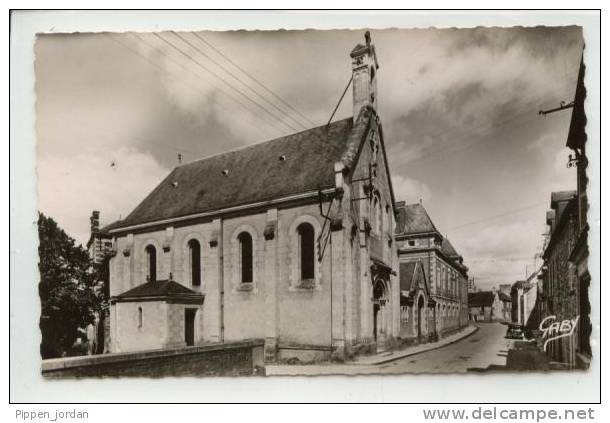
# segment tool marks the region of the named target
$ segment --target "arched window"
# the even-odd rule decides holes
[[[190,270],[191,282],[192,286],[201,286],[201,249],[199,241],[195,239],[191,239],[188,243],[189,251]]]
[[[241,271],[241,283],[253,283],[253,244],[251,235],[247,232],[243,232],[238,235],[240,259]]]
[[[149,245],[145,248],[147,259],[147,281],[156,281],[156,250],[153,245]]]
[[[300,272],[302,280],[309,279],[314,279],[314,271],[315,261],[314,254],[315,249],[314,230],[312,226],[308,223],[301,223],[297,229],[299,238]]]
[[[143,324],[143,320],[142,313],[143,315],[142,308],[142,307],[138,307],[138,328],[141,328]]]

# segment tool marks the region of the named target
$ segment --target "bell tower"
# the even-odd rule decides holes
[[[365,36],[365,45],[357,44],[351,52],[350,56],[352,60],[353,108],[353,118],[356,122],[362,107],[370,106],[377,110],[377,82],[376,77],[379,66],[378,64],[374,46],[371,41],[370,31],[366,31]]]

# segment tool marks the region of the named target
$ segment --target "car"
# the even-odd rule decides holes
[[[512,339],[520,339],[518,340],[524,339],[525,335],[524,327],[521,325],[513,324],[509,324],[508,327],[505,338]]]

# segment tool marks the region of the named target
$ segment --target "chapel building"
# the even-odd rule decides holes
[[[381,120],[377,110],[377,80],[379,67],[373,43],[367,31],[364,44],[358,44],[350,53],[353,77],[353,117],[230,152],[220,154],[176,167],[126,218],[103,229],[112,236],[113,248],[110,262],[111,326],[111,352],[119,352],[178,347],[252,339],[265,339],[265,360],[272,361],[296,357],[303,361],[347,357],[356,352],[374,352],[393,347],[400,333],[400,292],[396,243],[395,202],[387,161]]]

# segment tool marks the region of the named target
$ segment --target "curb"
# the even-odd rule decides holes
[[[402,359],[408,357],[427,352],[436,350],[455,343],[460,341],[478,332],[479,328],[478,326],[474,326],[475,330],[460,337],[450,342],[427,349],[424,349],[420,351],[411,352],[407,352],[403,355],[398,356],[389,358],[374,362],[361,363],[353,362],[344,364],[349,364],[361,366],[386,364],[386,363]]]

